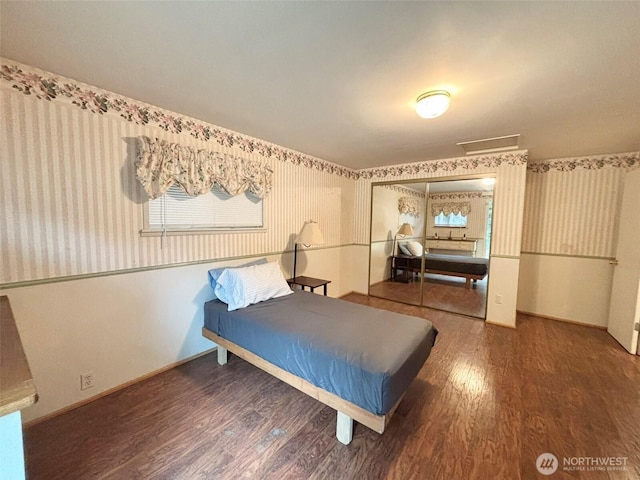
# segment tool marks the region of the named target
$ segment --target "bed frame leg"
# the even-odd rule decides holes
[[[336,435],[338,440],[342,443],[346,445],[350,444],[352,440],[353,434],[353,419],[342,412],[338,411],[337,414],[337,420]]]
[[[219,364],[220,365],[224,365],[227,363],[228,359],[228,350],[222,346],[218,345],[217,350],[217,360]]]

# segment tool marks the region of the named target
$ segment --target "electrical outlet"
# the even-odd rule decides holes
[[[495,299],[495,303],[498,304],[502,304],[503,302],[503,296],[501,295],[496,295]]]
[[[94,376],[93,372],[87,372],[89,373],[82,374],[80,375],[81,385],[80,383],[81,389],[81,390],[85,390],[94,387]]]

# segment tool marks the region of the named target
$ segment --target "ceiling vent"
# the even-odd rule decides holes
[[[467,155],[486,153],[492,153],[518,149],[518,145],[520,134],[510,135],[490,138],[472,141],[456,143],[457,145],[462,147]]]

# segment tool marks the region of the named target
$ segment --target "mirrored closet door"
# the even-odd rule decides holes
[[[372,188],[372,209],[369,294],[400,302],[453,312],[484,319],[486,315],[486,307],[493,204],[493,177],[476,179],[427,181],[391,184],[374,184]]]
[[[369,295],[375,296],[415,305],[421,305],[421,276],[426,206],[426,183],[422,182],[408,183],[381,184],[372,186],[372,208],[370,262]]]

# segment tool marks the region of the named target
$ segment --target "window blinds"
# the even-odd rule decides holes
[[[253,194],[248,192],[234,196],[228,194],[218,186],[214,186],[210,192],[194,197],[187,195],[178,185],[172,185],[166,193],[157,199],[149,200],[149,229],[196,229],[219,228],[260,228],[264,226],[263,217],[263,201]]]

